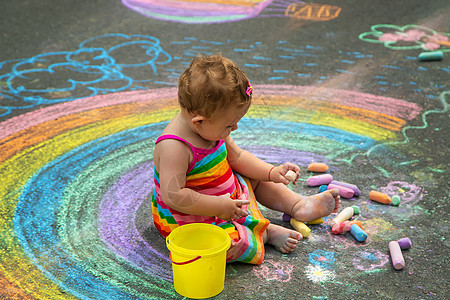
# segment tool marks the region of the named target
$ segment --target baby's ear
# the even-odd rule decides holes
[[[207,118],[202,115],[198,114],[194,114],[191,119],[191,122],[194,127],[198,130],[206,119]]]

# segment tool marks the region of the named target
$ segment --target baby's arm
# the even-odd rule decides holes
[[[231,199],[229,194],[218,196],[205,195],[185,187],[186,179],[186,172],[188,168],[192,153],[187,145],[177,140],[163,140],[156,145],[154,159],[158,161],[157,165],[159,172],[161,195],[162,199],[167,205],[176,210],[187,214],[207,216],[216,216],[227,221],[233,218],[238,218],[248,215],[246,211],[240,208],[240,206],[249,204],[249,200],[235,200]]]
[[[252,179],[277,182],[278,183],[289,184],[289,180],[285,176],[288,171],[291,170],[297,174],[297,178],[294,181],[294,185],[300,175],[300,169],[297,165],[290,163],[286,163],[276,167],[258,158],[248,151],[242,149],[234,142],[230,136],[225,139],[227,148],[229,165],[233,168],[232,169],[245,176]]]

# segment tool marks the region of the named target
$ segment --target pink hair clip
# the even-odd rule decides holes
[[[248,86],[246,90],[246,93],[248,96],[249,97],[253,96],[252,95],[253,88],[250,82],[249,81]]]

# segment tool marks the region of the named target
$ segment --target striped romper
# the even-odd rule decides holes
[[[175,135],[163,135],[158,138],[156,142],[166,139],[175,139],[183,142],[190,146],[194,154],[194,158],[187,171],[186,178],[186,187],[203,194],[219,196],[230,193],[232,199],[249,199],[251,204],[240,207],[248,212],[248,216],[236,220],[226,221],[216,217],[189,215],[175,210],[166,205],[161,199],[160,190],[159,175],[155,168],[154,179],[155,187],[152,197],[152,212],[154,224],[161,234],[165,237],[178,226],[190,223],[207,223],[216,225],[224,229],[231,238],[231,246],[227,253],[227,262],[237,261],[254,264],[261,264],[264,258],[264,246],[262,238],[263,233],[270,221],[263,217],[259,209],[249,180],[231,170],[227,157],[227,152],[224,140],[220,140],[215,148],[209,149],[197,148],[185,140]]]

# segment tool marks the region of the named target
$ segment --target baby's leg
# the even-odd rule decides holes
[[[337,189],[330,190],[311,196],[302,196],[296,193],[286,186],[280,183],[276,183],[265,181],[261,181],[259,182],[252,182],[252,183],[257,201],[268,208],[286,213],[300,221],[310,221],[330,214],[337,211],[340,205],[340,197]]]
[[[302,235],[298,232],[278,225],[273,224],[269,224],[263,235],[263,242],[273,245],[277,250],[283,253],[290,253],[296,248],[298,241],[302,239]]]

